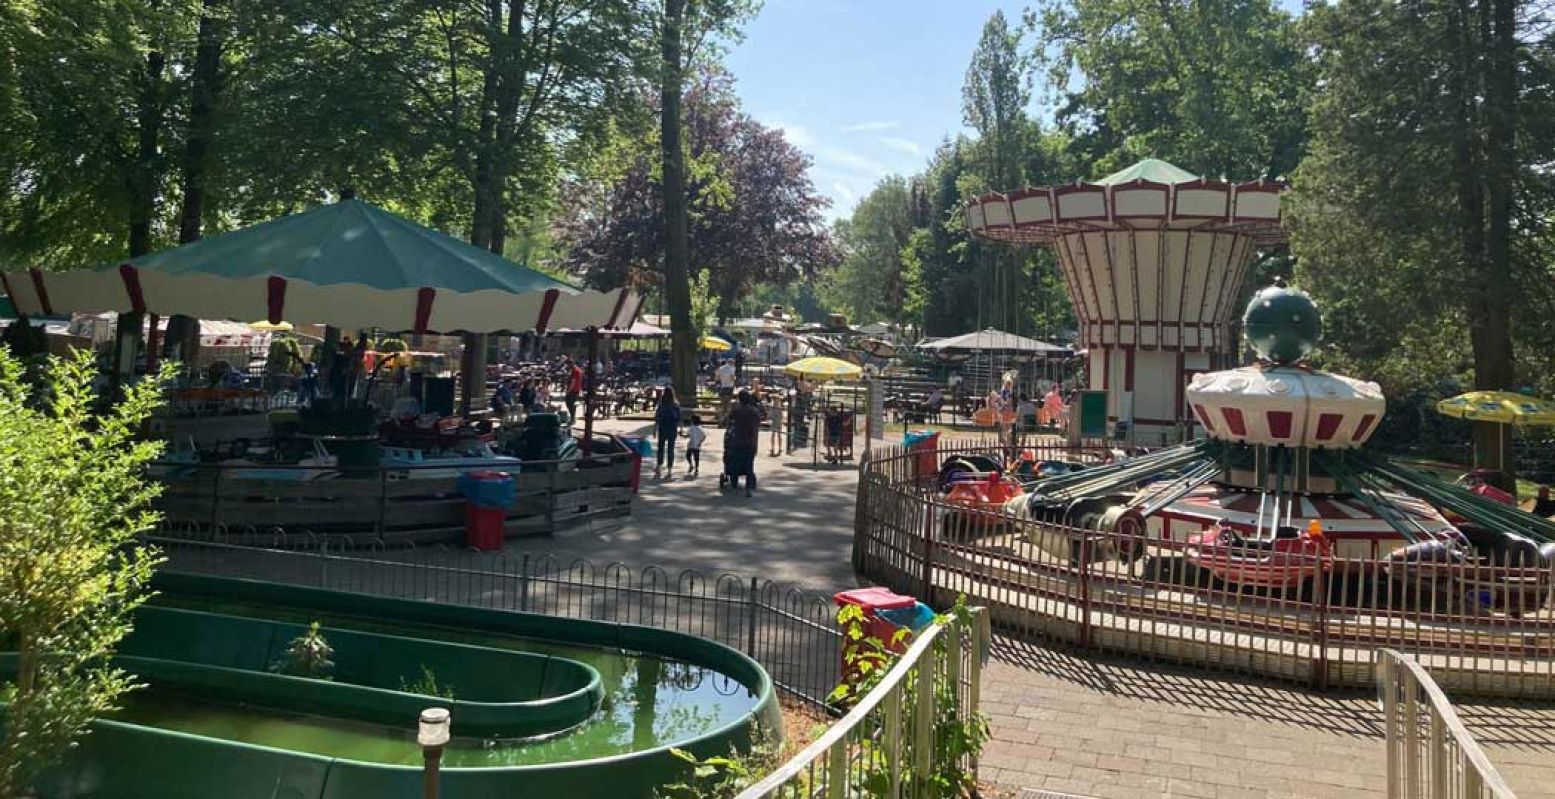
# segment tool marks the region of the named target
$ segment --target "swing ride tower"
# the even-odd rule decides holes
[[[970,200],[966,207],[968,231],[983,239],[1014,244],[1039,244],[1053,248],[1075,312],[1086,363],[1089,389],[1107,391],[1109,421],[1122,423],[1146,440],[1171,440],[1191,418],[1184,395],[1194,375],[1235,366],[1238,351],[1232,323],[1249,267],[1259,250],[1283,242],[1280,205],[1283,184],[1261,180],[1235,184],[1194,175],[1163,161],[1148,159],[1097,181],[989,194]]]

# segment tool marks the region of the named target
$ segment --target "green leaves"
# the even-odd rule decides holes
[[[107,665],[107,659],[129,628],[130,613],[144,600],[158,553],[136,542],[135,535],[150,528],[158,517],[148,506],[161,484],[144,480],[144,466],[161,452],[161,444],[138,439],[139,426],[160,401],[160,382],[151,379],[129,389],[121,404],[102,412],[94,412],[94,363],[88,351],[71,360],[52,359],[45,371],[46,388],[37,397],[23,380],[21,366],[4,348],[0,348],[0,564],[0,639],[11,643],[19,656],[16,678],[0,685],[0,700],[10,704],[0,723],[0,796],[14,795],[65,752],[93,718],[112,711],[121,695],[135,686],[129,676]]]

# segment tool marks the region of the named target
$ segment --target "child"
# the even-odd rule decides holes
[[[695,476],[699,473],[700,453],[706,434],[702,427],[699,415],[692,414],[690,418],[690,422],[687,437],[686,458],[690,476]]]

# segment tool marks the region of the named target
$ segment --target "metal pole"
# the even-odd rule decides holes
[[[597,326],[589,326],[587,330],[588,340],[588,361],[585,367],[585,423],[584,438],[582,444],[582,451],[585,456],[592,455],[592,440],[597,376],[594,369],[594,365],[597,359],[599,333]]]
[[[424,761],[423,780],[423,799],[439,799],[439,786],[440,762],[443,749],[442,745],[423,748]]]

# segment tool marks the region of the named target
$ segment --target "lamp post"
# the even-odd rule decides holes
[[[424,761],[423,784],[423,799],[437,799],[439,795],[439,771],[443,749],[450,739],[450,729],[451,715],[449,709],[433,707],[423,710],[419,718],[417,741],[423,750]]]

